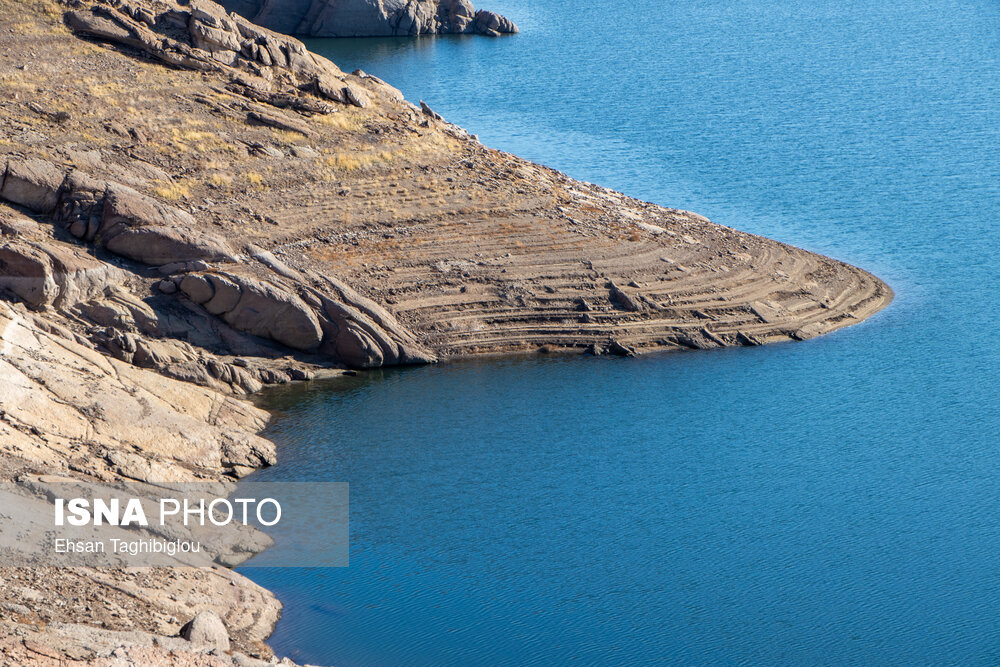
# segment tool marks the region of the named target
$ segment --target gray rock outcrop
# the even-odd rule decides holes
[[[147,481],[185,480],[194,477],[193,470],[231,470],[239,474],[274,462],[274,445],[254,434],[266,423],[266,413],[209,390],[176,381],[106,356],[62,334],[41,328],[41,321],[10,305],[0,302],[0,329],[6,344],[3,360],[4,382],[0,388],[0,398],[7,418],[0,426],[1,452],[41,462],[55,458],[74,459],[79,442],[87,442],[89,467],[99,469],[108,452],[142,453],[142,466],[130,466],[129,476]],[[48,433],[43,449],[31,439],[34,431]],[[120,465],[108,459],[112,467]]]
[[[488,36],[498,36],[502,34],[518,33],[518,28],[510,19],[491,11],[481,10],[476,13],[475,18],[474,27],[476,32]]]
[[[124,278],[123,272],[111,265],[93,258],[66,244],[50,241],[44,243],[38,242],[10,241],[0,245],[0,290],[12,293],[32,308],[39,309],[73,303],[101,294],[108,283],[119,282]]]
[[[180,292],[238,330],[270,339],[297,350],[319,352],[339,360],[353,368],[370,368],[391,365],[427,363],[435,360],[391,314],[373,301],[358,294],[342,283],[329,277],[311,275],[311,281],[293,282],[278,276],[264,281],[236,272],[190,273],[179,279]]]
[[[161,293],[184,296],[237,331],[256,336],[295,350],[323,354],[354,368],[427,363],[437,360],[387,310],[334,278],[315,274],[305,277],[286,266],[272,254],[254,246],[250,252],[269,272],[264,279],[241,263],[242,259],[225,239],[200,230],[191,214],[117,183],[95,179],[77,170],[67,171],[43,160],[21,161],[10,157],[0,178],[0,197],[60,221],[71,235],[141,264],[159,266],[167,274],[178,271],[169,288],[157,287]],[[219,383],[236,391],[253,392],[275,377],[273,368],[251,372],[220,361],[199,362],[189,351],[174,343],[144,340],[142,336],[163,337],[173,333],[144,302],[113,286],[125,279],[122,271],[70,245],[49,240],[44,243],[18,240],[0,244],[0,290],[13,295],[37,311],[54,305],[108,329],[98,340],[114,357],[180,380],[217,388]],[[190,322],[179,325],[183,336],[192,335]],[[227,270],[207,270],[212,263],[226,265]]]
[[[228,0],[223,3],[228,9],[249,19],[254,23],[282,33],[321,37],[347,37],[440,34],[480,34],[494,36],[504,33],[517,33],[518,29],[514,22],[496,13],[482,10],[476,12],[469,0]]]
[[[62,183],[64,175],[54,165],[41,160],[33,159],[25,161],[15,160],[8,161],[4,178],[0,178],[0,196],[9,201],[43,213],[50,213],[56,208],[58,191]]]
[[[228,632],[222,620],[213,611],[201,611],[193,619],[183,626],[180,632],[181,637],[195,644],[211,646],[221,652],[230,651],[230,642]]]
[[[179,287],[193,301],[200,303],[211,313],[220,316],[238,330],[271,339],[298,350],[315,350],[322,340],[322,331],[317,316],[307,304],[295,294],[272,283],[230,273],[201,275],[189,274],[181,280]]]
[[[307,96],[272,91],[274,75],[279,74],[301,91],[315,92],[325,99],[345,105],[368,107],[371,95],[401,102],[402,94],[376,77],[359,72],[348,75],[327,59],[308,51],[299,40],[258,26],[236,13],[227,13],[218,3],[194,0],[183,8],[167,8],[155,14],[145,7],[122,0],[117,0],[115,9],[103,5],[85,6],[66,12],[65,22],[75,33],[137,50],[172,66],[206,72],[225,71],[232,77],[233,85],[249,98],[278,107],[313,113],[331,113],[335,108]],[[32,163],[17,163],[8,170],[13,178],[9,187],[0,182],[0,188],[7,188],[6,199],[38,211],[56,205],[51,196],[56,175],[36,161]],[[272,114],[262,115],[256,112],[263,123],[289,122]],[[304,125],[295,122],[293,130],[302,132]],[[505,19],[499,24],[517,29]],[[473,19],[465,27],[469,29],[478,24]]]
[[[177,208],[165,205],[124,186],[109,183],[104,199],[103,223],[97,232],[104,247],[116,254],[150,265],[158,265],[195,260],[218,261],[235,261],[234,253],[225,241],[212,235],[190,231],[196,226],[193,216]]]

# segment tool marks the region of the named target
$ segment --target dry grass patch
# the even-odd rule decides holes
[[[349,172],[361,169],[363,165],[362,160],[355,154],[339,153],[328,157],[323,161],[327,166],[336,171],[344,171]]]
[[[280,141],[287,144],[292,144],[301,141],[303,136],[301,133],[284,129],[271,127],[270,129],[276,141]]]
[[[129,103],[133,101],[126,93],[125,89],[119,82],[103,80],[96,77],[89,77],[84,79],[79,82],[83,85],[86,94],[102,99],[109,99],[118,104]]]
[[[155,186],[152,191],[161,198],[170,201],[178,201],[190,197],[190,189],[189,185],[182,183],[166,183],[161,181],[162,185]]]
[[[344,109],[336,112],[315,117],[312,122],[318,125],[340,130],[349,131],[356,131],[362,128],[363,122],[362,114],[351,109]]]
[[[399,155],[400,151],[383,150],[374,152],[364,152],[336,153],[325,158],[323,163],[330,169],[324,175],[328,180],[338,173],[359,171],[373,166],[393,163]]]
[[[29,81],[27,76],[24,73],[18,74],[9,73],[11,74],[0,74],[0,87],[6,91],[36,89],[37,83]]]
[[[0,0],[0,10],[9,10],[17,12],[22,15],[29,13],[42,16],[61,21],[65,10],[59,3],[52,0]]]
[[[208,178],[209,183],[219,188],[225,188],[231,186],[233,182],[232,176],[222,173],[212,173]]]
[[[170,129],[170,134],[166,145],[160,147],[161,152],[168,153],[172,149],[182,153],[194,152],[203,153],[221,152],[228,153],[236,153],[236,148],[231,141],[225,138],[215,131],[199,129],[182,129],[174,127]],[[199,121],[195,121],[195,126],[200,127],[205,124]]]
[[[2,24],[3,29],[22,35],[42,35],[69,34],[69,29],[62,23],[62,18],[65,8],[52,0],[0,0],[0,12],[10,17],[27,18],[29,17],[36,20]]]
[[[175,139],[188,143],[192,143],[218,140],[218,135],[212,132],[193,130],[186,130],[182,131],[178,130],[174,130],[173,135]]]

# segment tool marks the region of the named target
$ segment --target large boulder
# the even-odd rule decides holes
[[[373,368],[399,364],[400,356],[398,344],[355,309],[347,305],[323,298],[325,318],[322,321],[324,336],[321,352],[337,359],[353,368]]]
[[[180,281],[179,289],[193,301],[203,305],[211,312],[221,317],[231,326],[237,330],[270,339],[294,349],[311,350],[318,348],[323,336],[323,332],[315,312],[297,295],[269,282],[231,274],[209,274],[205,275],[189,275]]]
[[[204,71],[216,71],[222,68],[219,64],[234,64],[236,52],[228,49],[232,44],[231,37],[222,37],[200,22],[197,27],[189,24],[191,13],[171,9],[154,18],[151,12],[141,7],[132,12],[125,3],[118,3],[119,11],[100,5],[68,11],[65,16],[66,23],[74,32],[117,44],[129,46],[174,66]],[[177,28],[186,28],[190,31],[185,36]],[[190,44],[201,44],[210,48],[202,49]]]
[[[235,253],[225,240],[216,236],[195,231],[198,225],[191,215],[177,208],[169,206],[121,185],[109,184],[104,199],[103,221],[99,231],[99,241],[109,250],[124,257],[152,265],[159,265],[196,260],[215,261],[236,261]]]
[[[104,240],[105,248],[117,254],[150,265],[159,265],[200,259],[208,261],[236,261],[233,251],[224,240],[213,236],[181,229],[149,226],[151,227],[126,228]]]
[[[466,32],[469,26],[475,20],[475,10],[471,2],[467,0],[454,0],[451,4],[449,10],[450,11],[449,18],[454,32],[459,33]]]
[[[164,51],[161,40],[147,25],[139,21],[133,21],[123,13],[114,11],[106,7],[97,6],[87,9],[73,10],[66,13],[65,18],[67,25],[76,32],[100,39],[129,46],[143,51],[158,58]]]
[[[235,282],[240,286],[241,296],[235,307],[223,315],[225,321],[238,330],[272,339],[294,349],[309,350],[317,348],[322,339],[322,331],[315,313],[297,296],[265,282],[239,277]]]
[[[77,33],[138,49],[173,66],[201,71],[221,71],[231,67],[230,73],[240,80],[241,76],[261,74],[261,66],[285,68],[308,80],[321,76],[343,77],[343,73],[329,60],[309,52],[299,40],[261,27],[236,14],[230,14],[220,5],[209,0],[191,0],[184,3],[190,10],[173,9],[154,15],[149,9],[116,2],[117,10],[101,5],[71,10],[65,14],[67,25]],[[312,113],[325,112],[325,106],[309,100],[278,95],[283,98],[280,106],[307,109]],[[456,20],[466,21],[467,7],[455,11]],[[280,17],[285,23],[290,16],[296,21],[293,14],[282,13]],[[268,101],[271,93],[261,92],[262,101]],[[428,0],[422,0],[418,5],[434,5]],[[402,10],[404,14],[410,11],[407,7]]]
[[[200,304],[204,304],[213,298],[214,292],[212,285],[206,276],[194,274],[190,274],[183,277],[179,284],[180,290],[196,303]]]
[[[437,361],[436,357],[428,350],[418,343],[412,333],[398,322],[393,314],[375,301],[359,293],[344,281],[332,276],[313,273],[315,277],[329,286],[330,294],[343,303],[349,304],[363,313],[390,336],[399,343],[402,354],[401,363],[432,363]]]
[[[342,281],[331,276],[312,273],[313,279],[326,285],[325,291],[311,289],[309,293],[321,303],[323,317],[321,321],[324,331],[323,345],[321,351],[334,357],[355,368],[371,368],[381,366],[432,363],[436,361],[436,357],[417,342],[411,333],[397,322],[394,316],[374,301],[360,294]]]
[[[236,52],[241,50],[240,34],[236,24],[225,16],[214,15],[200,8],[194,8],[189,19],[189,29],[193,45],[210,53],[216,58],[229,64],[236,58]]]
[[[229,634],[223,622],[218,615],[211,611],[202,611],[181,628],[180,635],[194,644],[215,647],[220,653],[230,651]]]
[[[9,159],[6,164],[5,175],[1,180],[0,197],[40,213],[52,213],[57,206],[60,189],[65,178],[65,173],[47,161],[33,159],[25,160]]]
[[[220,315],[231,312],[237,308],[242,297],[242,291],[239,285],[226,277],[219,275],[209,274],[207,278],[212,289],[213,295],[208,301],[203,304],[206,310],[214,315]]]
[[[13,294],[32,308],[43,308],[52,302],[58,292],[58,287],[53,276],[51,261],[47,254],[31,245],[15,243],[0,245],[0,290]]]
[[[213,272],[190,273],[177,280],[179,291],[211,313],[220,317],[236,330],[269,339],[291,348],[306,351],[317,351],[355,368],[369,368],[393,365],[429,363],[436,360],[387,310],[338,280],[310,272],[308,276],[314,284],[324,284],[326,289],[311,287],[302,275],[292,283],[277,276],[269,281],[238,273]]]
[[[149,334],[160,334],[159,316],[149,305],[131,292],[111,285],[98,297],[76,304],[73,311],[82,318],[101,326],[124,331],[137,331]]]
[[[518,33],[518,28],[510,19],[491,11],[481,10],[476,13],[475,20],[475,29],[478,33],[491,36],[495,36],[506,33]]]

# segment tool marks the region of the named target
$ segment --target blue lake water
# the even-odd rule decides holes
[[[309,41],[346,70],[362,67],[480,136],[483,142],[651,201],[695,210],[718,222],[829,254],[874,271],[897,291],[893,306],[865,323],[806,343],[646,357],[634,360],[546,357],[464,362],[414,370],[370,373],[340,382],[270,394],[281,463],[256,479],[345,481],[351,484],[351,566],[325,570],[247,570],[287,604],[272,643],[278,652],[303,661],[341,665],[764,664],[997,664],[1000,660],[1000,351],[997,322],[1000,265],[1000,4],[978,0],[807,2],[483,0],[521,25],[518,36]]]

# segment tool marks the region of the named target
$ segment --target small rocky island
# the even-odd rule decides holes
[[[713,223],[694,213],[653,205],[489,148],[424,105],[413,105],[389,84],[360,70],[347,74],[291,37],[263,28],[209,0],[180,3],[158,0],[0,0],[0,478],[32,502],[46,502],[55,479],[96,485],[206,481],[225,485],[276,460],[273,444],[258,435],[269,416],[245,399],[262,388],[365,368],[440,361],[469,355],[555,351],[628,356],[654,350],[697,350],[805,339],[859,322],[889,304],[893,292],[872,274],[838,261]],[[273,657],[265,642],[281,613],[275,596],[231,570],[232,554],[219,553],[218,567],[131,570],[0,567],[0,662],[7,664],[127,664],[262,665]],[[468,31],[478,15],[462,1],[406,3],[420,29]],[[315,26],[355,3],[303,3]],[[411,24],[370,22],[372,34],[412,32]]]

